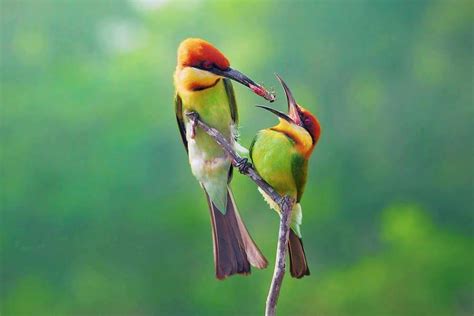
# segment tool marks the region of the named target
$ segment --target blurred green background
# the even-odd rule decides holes
[[[2,1],[0,9],[1,37],[0,187],[1,195],[0,264],[0,315],[262,315],[272,272],[279,220],[266,206],[252,182],[236,174],[232,186],[248,228],[270,261],[270,269],[218,282],[214,277],[210,224],[206,201],[189,168],[174,118],[172,77],[178,43],[186,37],[203,37],[216,45],[230,58],[232,66],[275,89],[280,97],[275,106],[284,109],[286,103],[272,73],[277,72],[285,78],[300,103],[318,115],[324,130],[311,162],[309,181],[303,201],[304,216],[303,235],[312,275],[299,281],[286,277],[279,302],[279,315],[472,315],[474,311],[473,201],[473,38],[474,4],[469,1],[288,1],[284,2],[135,0],[131,1]],[[264,101],[241,86],[234,84],[240,106],[242,143],[248,146],[256,131],[276,123],[275,117],[253,106]]]

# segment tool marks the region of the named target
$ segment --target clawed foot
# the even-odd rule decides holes
[[[236,166],[238,168],[239,172],[243,174],[247,174],[248,170],[252,165],[248,160],[247,158],[241,158],[237,161]]]

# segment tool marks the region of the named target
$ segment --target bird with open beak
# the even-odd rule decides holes
[[[207,41],[195,38],[190,38],[183,41],[179,46],[174,81],[176,92],[175,103],[176,117],[182,140],[187,151],[192,172],[199,182],[204,190],[210,210],[214,247],[214,258],[216,278],[222,279],[234,274],[250,274],[250,265],[260,268],[267,267],[267,261],[250,236],[238,212],[230,187],[232,171],[231,159],[212,138],[200,129],[196,129],[184,113],[191,112],[196,112],[205,123],[217,129],[230,142],[236,146],[238,116],[237,105],[231,80],[239,83],[249,88],[256,94],[270,101],[275,99],[274,95],[242,73],[230,67],[229,61],[220,51]]]
[[[250,156],[254,167],[263,179],[275,189],[281,196],[288,195],[296,201],[292,210],[289,239],[290,270],[292,277],[299,278],[310,274],[305,253],[303,246],[300,228],[302,221],[302,209],[300,203],[304,190],[307,178],[308,161],[319,139],[321,130],[318,120],[312,113],[297,104],[289,88],[281,78],[277,76],[286,93],[288,104],[288,113],[286,114],[266,106],[259,106],[277,115],[280,123],[270,128],[265,129],[258,132],[250,148]],[[280,210],[277,204],[264,192],[259,188],[264,198],[275,211],[280,214]]]

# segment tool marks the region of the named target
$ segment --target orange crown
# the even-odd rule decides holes
[[[180,43],[178,50],[178,65],[185,66],[198,66],[204,63],[214,64],[221,69],[227,69],[230,65],[228,60],[220,51],[207,41],[201,39],[195,38],[189,38]]]

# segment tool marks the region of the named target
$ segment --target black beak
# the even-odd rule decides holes
[[[270,92],[260,85],[256,83],[248,77],[242,73],[234,69],[230,68],[223,70],[215,66],[210,67],[212,68],[199,68],[199,69],[211,72],[219,76],[225,77],[233,80],[251,89],[255,93],[260,96],[271,102],[273,102],[276,98],[274,94]]]
[[[295,123],[292,119],[292,118],[288,116],[288,115],[270,107],[269,107],[262,105],[257,105],[257,107],[265,109],[271,112],[281,118],[289,122],[294,124]]]
[[[283,87],[284,90],[287,97],[288,107],[288,114],[291,119],[297,124],[301,126],[302,124],[301,119],[299,114],[300,110],[298,105],[295,100],[291,92],[291,91],[287,85],[283,80],[278,74],[275,74],[280,83]]]

